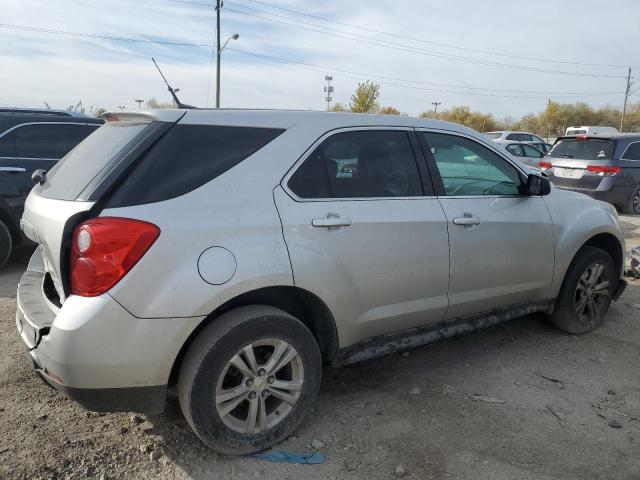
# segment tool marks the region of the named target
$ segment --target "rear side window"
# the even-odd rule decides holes
[[[0,138],[0,155],[25,158],[60,159],[65,155],[97,127],[74,124],[52,124],[42,123],[40,124],[25,124],[12,130]]]
[[[307,199],[322,198],[345,198],[402,197],[421,196],[423,193],[415,158],[406,132],[398,130],[364,130],[338,133],[324,140],[301,165],[288,182],[288,186],[298,197]]]
[[[229,170],[262,148],[285,131],[281,129],[177,124],[148,149],[136,163],[135,169],[127,176],[108,202],[109,207],[125,206],[156,202],[176,197],[192,191]]]
[[[564,139],[559,139],[554,145],[548,155],[552,157],[569,159],[598,160],[611,160],[613,149],[613,145],[611,141],[599,139],[582,139],[566,138]]]
[[[486,135],[486,136],[494,140],[500,139],[502,135],[502,133],[500,132],[489,132],[484,134]]]
[[[524,144],[522,147],[524,152],[524,156],[526,157],[535,158],[541,158],[545,155],[541,151],[529,145]]]
[[[524,156],[523,154],[521,145],[515,144],[511,144],[506,147],[506,150],[510,153],[515,156],[520,157]]]
[[[640,160],[640,142],[636,142],[629,145],[623,155],[622,159],[627,160]]]

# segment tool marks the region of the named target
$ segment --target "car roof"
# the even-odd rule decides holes
[[[50,109],[21,108],[19,107],[0,107],[0,115],[10,114],[23,115],[45,115],[53,117],[72,117],[91,118],[80,112],[72,111],[68,110]]]
[[[567,135],[558,137],[557,140],[582,138],[586,137],[587,139],[602,140],[640,140],[640,133],[618,133],[607,135],[608,134],[588,135]]]
[[[105,117],[113,116],[123,120],[129,118],[134,119],[141,116],[162,121],[176,121],[180,118],[180,123],[191,124],[204,124],[234,126],[246,126],[288,129],[298,124],[313,124],[328,131],[333,129],[366,126],[408,127],[438,129],[468,134],[482,138],[480,133],[470,128],[452,122],[414,117],[357,113],[298,110],[250,109],[194,109],[188,110],[162,109],[140,111],[106,113]]]
[[[25,109],[6,109],[0,108],[0,133],[4,132],[8,129],[18,125],[32,123],[78,123],[101,124],[105,122],[101,119],[84,115],[66,115],[47,113],[40,113],[40,111],[32,110],[28,111]]]

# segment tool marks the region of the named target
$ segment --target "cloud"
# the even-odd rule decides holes
[[[618,1],[615,10],[626,13],[618,18],[615,29],[603,20],[601,3],[587,0],[579,6],[547,0],[531,3],[429,0],[313,2],[309,0],[278,0],[276,5],[362,27],[394,33],[395,37],[302,16],[287,20],[292,14],[252,0],[227,0],[223,9],[222,40],[237,32],[241,38],[228,44],[231,48],[334,69],[335,100],[347,103],[357,83],[368,75],[346,74],[340,70],[437,83],[511,90],[560,92],[623,92],[624,79],[576,77],[521,71],[439,58],[442,53],[503,63],[588,73],[625,74],[624,69],[543,63],[521,59],[491,56],[403,38],[408,37],[519,56],[566,59],[586,63],[639,64],[634,48],[640,41],[640,31],[633,25],[640,14],[640,4],[632,0]],[[0,28],[1,104],[42,106],[45,100],[55,107],[66,107],[82,99],[84,104],[114,109],[121,105],[136,109],[135,98],[170,100],[167,91],[149,57],[156,57],[171,82],[181,89],[180,96],[184,102],[200,105],[213,102],[214,89],[211,80],[211,49],[101,40]],[[3,23],[129,38],[212,44],[214,39],[214,8],[166,0],[142,1],[106,0],[102,1],[24,0],[18,2],[0,1]],[[228,50],[223,52],[222,91],[223,106],[324,109],[324,70],[313,71]],[[427,108],[431,101],[442,101],[442,108],[463,104],[482,111],[515,116],[545,108],[546,98],[503,98],[484,90],[486,96],[451,93],[465,89],[415,83],[410,88],[402,81],[377,78],[382,84],[380,102],[415,115]],[[622,94],[580,98],[549,95],[560,101],[584,100],[594,105],[622,102]],[[425,50],[420,54],[371,44],[382,40]],[[357,40],[341,38],[350,34],[364,35]],[[330,36],[314,30],[335,29]]]

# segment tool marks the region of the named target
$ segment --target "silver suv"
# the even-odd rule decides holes
[[[39,245],[18,287],[17,326],[37,371],[47,382],[83,406],[92,410],[162,412],[168,389],[176,385],[180,404],[188,423],[204,442],[222,453],[245,454],[267,448],[293,433],[317,396],[323,365],[342,365],[405,349],[533,312],[546,312],[554,325],[573,334],[589,332],[601,324],[611,301],[622,293],[623,237],[614,208],[582,194],[554,189],[545,176],[528,170],[487,137],[456,124],[403,117],[307,112],[219,110],[171,110],[106,115],[108,121],[53,168],[29,194],[22,222],[23,232]]]

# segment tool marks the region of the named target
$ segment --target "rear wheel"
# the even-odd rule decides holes
[[[622,207],[622,213],[629,214],[640,214],[640,184],[634,190],[628,199],[627,204]]]
[[[579,251],[569,268],[566,275],[551,318],[551,323],[558,328],[572,334],[581,334],[591,332],[600,326],[603,322],[615,291],[617,277],[612,259],[606,252],[598,248],[586,246]]]
[[[268,448],[289,436],[303,419],[316,397],[320,383],[322,363],[318,346],[312,334],[300,321],[280,309],[263,306],[250,306],[236,309],[222,315],[200,333],[188,351],[181,367],[178,388],[180,403],[185,418],[202,441],[219,452],[230,454],[248,454]]]
[[[0,267],[4,266],[10,256],[13,245],[11,234],[8,228],[4,222],[0,221]]]

